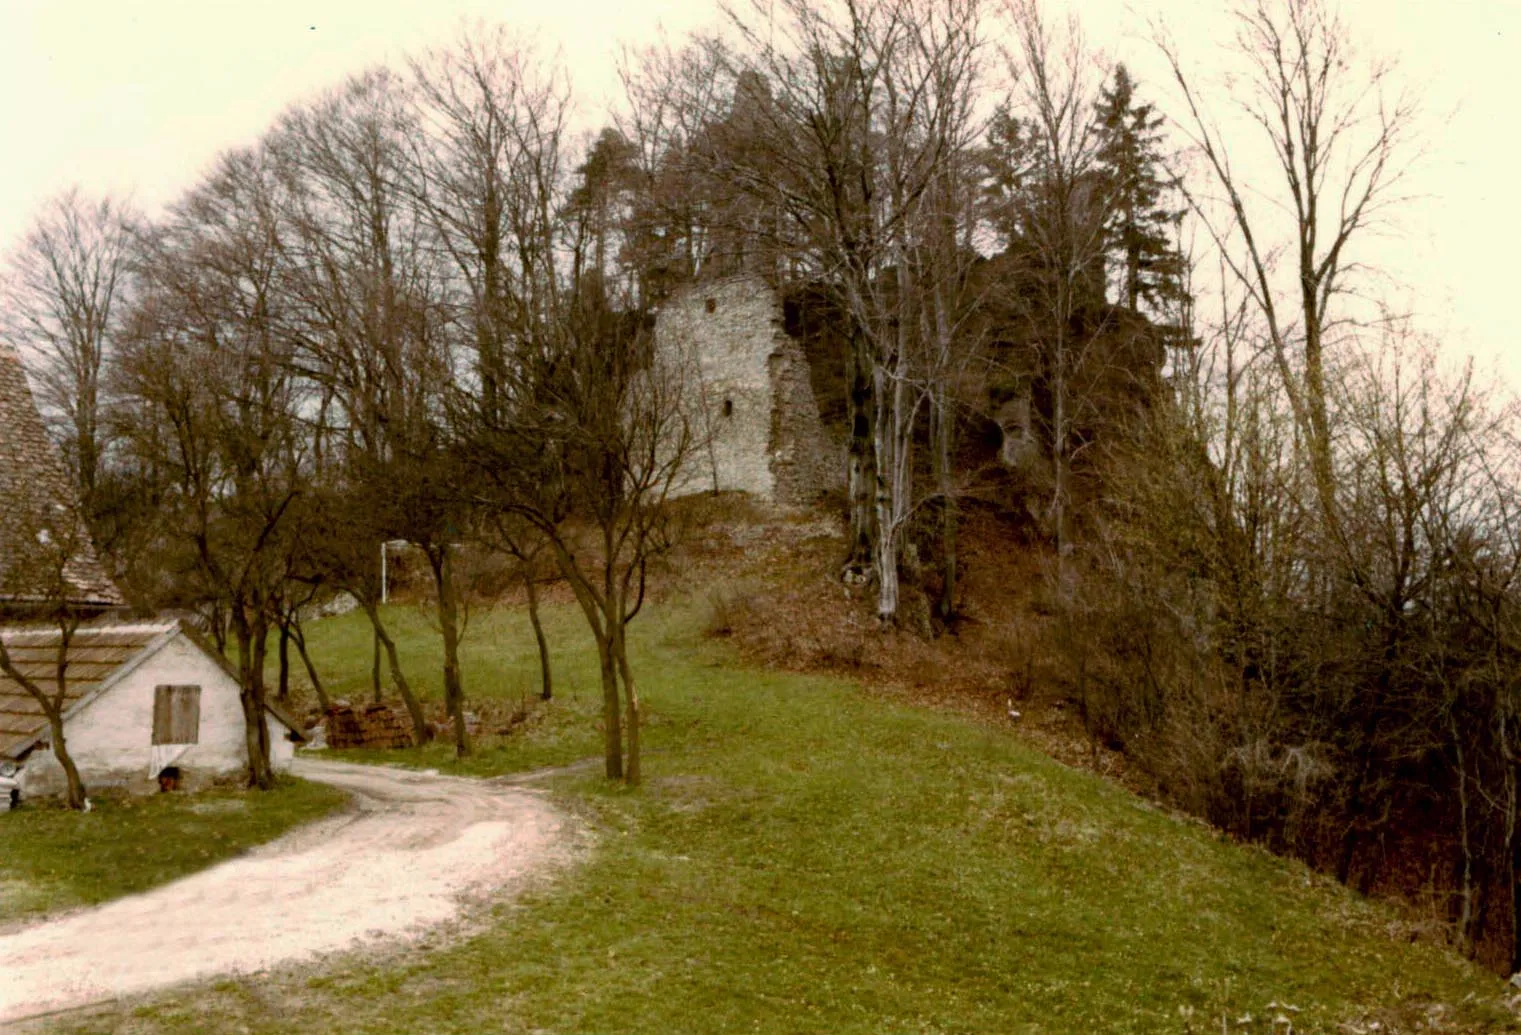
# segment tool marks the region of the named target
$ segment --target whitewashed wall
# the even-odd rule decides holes
[[[183,786],[194,789],[218,777],[242,771],[246,765],[244,722],[237,683],[220,665],[181,634],[69,721],[65,729],[68,749],[88,788],[118,787],[136,791],[156,790],[156,782],[149,772],[155,689],[160,684],[191,684],[201,686],[199,741],[175,762],[183,774]],[[61,793],[65,778],[50,747],[43,744],[31,753],[24,768],[23,794],[29,796]],[[294,748],[283,725],[268,717],[273,763],[278,770],[289,767]]]

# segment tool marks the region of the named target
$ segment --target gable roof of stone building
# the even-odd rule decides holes
[[[50,594],[45,586],[5,585],[6,564],[22,553],[36,534],[34,526],[40,507],[78,514],[74,489],[38,412],[18,353],[0,342],[0,605],[46,603]],[[123,605],[123,598],[101,564],[83,528],[77,538],[82,545],[63,571],[70,590],[68,603],[83,607],[110,607]]]
[[[163,621],[85,625],[76,630],[66,652],[64,721],[110,690],[177,638],[184,638],[210,658],[236,683],[239,675],[229,661],[194,628],[173,620]],[[41,707],[22,686],[0,672],[0,758],[18,758],[36,744],[46,733],[47,721]],[[54,692],[61,630],[40,626],[24,628],[0,628],[0,635],[16,668],[46,693]],[[273,702],[265,701],[266,711],[290,730],[301,735],[301,725]]]

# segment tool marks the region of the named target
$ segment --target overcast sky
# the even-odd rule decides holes
[[[715,0],[383,0],[0,0],[0,254],[14,249],[39,203],[74,182],[91,192],[126,191],[150,211],[185,189],[220,150],[253,141],[283,108],[365,66],[450,39],[468,19],[487,18],[537,32],[544,47],[561,49],[576,81],[583,121],[592,126],[614,88],[613,54],[620,41],[647,42],[662,23],[673,36],[716,19]],[[1423,196],[1401,215],[1402,234],[1385,242],[1380,258],[1407,287],[1426,327],[1445,336],[1455,348],[1500,364],[1512,382],[1521,385],[1521,341],[1514,331],[1515,251],[1521,239],[1521,96],[1521,3],[1516,0],[1345,0],[1342,6],[1361,46],[1399,59],[1405,78],[1426,96],[1428,154],[1412,186]],[[1091,40],[1138,71],[1144,91],[1157,74],[1144,43],[1145,17],[1163,17],[1200,68],[1215,63],[1230,28],[1210,0],[1084,0],[1079,9]]]

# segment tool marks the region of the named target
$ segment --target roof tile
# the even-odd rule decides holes
[[[175,628],[175,623],[157,622],[122,625],[82,626],[76,631],[65,656],[65,711],[96,688],[161,635]],[[56,628],[0,628],[0,636],[17,668],[45,693],[53,693],[60,635]],[[0,758],[26,747],[47,725],[41,706],[23,686],[0,672]]]
[[[50,502],[78,512],[73,488],[37,410],[19,355],[8,346],[0,343],[0,575],[10,557],[15,557],[29,533],[26,526],[36,518],[35,504]],[[120,606],[124,598],[104,570],[86,536],[80,536],[85,545],[66,567],[65,575],[75,595],[68,602],[83,606]],[[0,603],[45,603],[47,592],[23,587],[0,592]]]

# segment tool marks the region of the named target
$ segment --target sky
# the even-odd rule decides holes
[[[500,21],[537,36],[543,50],[560,51],[575,81],[583,125],[593,129],[617,87],[614,58],[620,43],[650,43],[661,29],[673,36],[718,21],[714,0],[238,0],[0,0],[0,257],[16,247],[41,203],[74,183],[91,193],[125,192],[150,213],[190,186],[221,150],[253,142],[283,109],[372,64],[447,42],[474,20]],[[1521,238],[1517,184],[1521,161],[1521,0],[1342,0],[1341,8],[1361,48],[1398,60],[1404,81],[1422,97],[1424,154],[1407,186],[1416,197],[1400,210],[1396,232],[1381,237],[1370,257],[1390,272],[1395,293],[1452,352],[1476,354],[1482,367],[1521,387],[1521,336],[1514,331],[1515,245]],[[1145,90],[1162,93],[1162,75],[1145,37],[1148,19],[1166,21],[1189,62],[1206,75],[1219,68],[1230,25],[1214,0],[1083,0],[1078,9],[1089,41],[1132,68]]]

